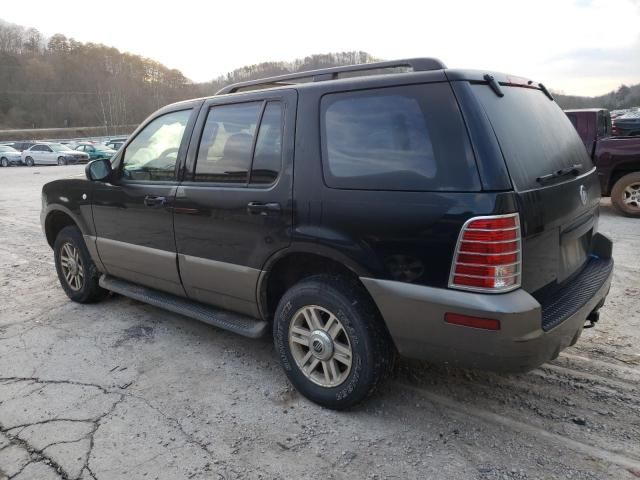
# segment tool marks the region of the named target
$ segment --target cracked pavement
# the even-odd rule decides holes
[[[277,362],[270,339],[250,340],[117,295],[92,306],[71,303],[58,285],[52,254],[39,227],[40,187],[45,182],[72,174],[83,175],[83,166],[0,169],[0,480],[11,479],[273,479],[324,478],[587,479],[634,479],[640,477],[640,265],[640,221],[617,216],[604,199],[599,229],[614,238],[616,266],[613,288],[596,328],[585,331],[580,341],[554,361],[528,374],[506,375],[452,369],[402,360],[396,373],[370,401],[350,411],[338,413],[322,409],[299,396],[288,383]]]

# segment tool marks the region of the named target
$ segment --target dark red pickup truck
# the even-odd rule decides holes
[[[611,118],[607,109],[582,109],[578,110],[564,110],[578,132],[597,169],[603,195],[611,196],[612,204],[622,213],[629,216],[640,217],[640,136],[628,137],[611,135]]]

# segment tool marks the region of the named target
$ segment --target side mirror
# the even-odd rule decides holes
[[[88,180],[93,181],[102,181],[106,180],[111,176],[112,172],[111,164],[109,159],[100,159],[89,162],[85,168],[85,173]]]

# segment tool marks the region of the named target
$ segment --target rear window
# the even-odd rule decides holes
[[[486,84],[476,84],[471,86],[485,108],[499,141],[511,177],[517,190],[523,191],[541,187],[537,178],[574,165],[581,165],[581,174],[591,169],[592,164],[583,143],[571,121],[554,101],[551,101],[541,90],[530,88],[501,86],[505,96],[499,98]],[[557,181],[569,180],[573,177],[563,177]]]
[[[431,84],[362,90],[325,95],[321,102],[323,169],[326,184],[333,188],[384,190],[429,191],[479,191],[480,183],[468,136],[457,104],[448,83]]]

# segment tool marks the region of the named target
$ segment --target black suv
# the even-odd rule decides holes
[[[609,290],[613,266],[611,242],[597,231],[600,190],[596,172],[575,129],[542,84],[503,74],[448,69],[437,59],[413,59],[312,71],[232,85],[209,98],[186,101],[164,107],[146,120],[111,161],[97,160],[86,166],[87,179],[54,180],[43,187],[42,222],[64,292],[75,302],[94,302],[110,290],[254,338],[272,329],[277,352],[290,381],[308,398],[329,408],[345,408],[365,398],[391,369],[395,354],[467,367],[519,371],[535,368],[576,342],[587,320],[592,326]]]

